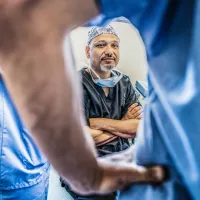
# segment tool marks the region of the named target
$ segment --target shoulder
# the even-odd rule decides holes
[[[133,84],[132,83],[131,80],[129,76],[125,74],[124,73],[120,81],[122,85],[123,84],[124,86],[128,86]]]
[[[122,80],[127,83],[131,83],[130,77],[124,74],[123,75]]]
[[[124,73],[120,81],[120,86],[126,90],[127,91],[135,93],[135,90],[133,85],[134,85],[129,76],[125,74]]]
[[[81,69],[78,71],[77,71],[79,78],[79,79],[81,82],[82,87],[84,95],[89,92],[94,83],[93,82],[90,76],[90,74],[85,70],[88,68],[83,68]]]
[[[121,72],[117,70],[113,70],[117,75],[121,75],[119,74],[122,73],[122,77],[121,80],[123,80],[125,82],[130,82],[130,77],[125,74],[124,74]]]
[[[88,72],[87,73],[86,68],[83,68],[78,71],[77,72],[77,73],[80,78],[83,84],[84,83],[88,81],[90,81],[90,76]]]

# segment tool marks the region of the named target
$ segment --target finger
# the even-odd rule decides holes
[[[135,118],[143,112],[143,110],[141,109],[137,109],[137,111],[133,114],[132,115],[133,118]]]
[[[137,174],[135,176],[135,180],[133,181],[137,182],[148,183],[154,183],[152,182],[158,183],[164,181],[166,175],[165,168],[159,166],[155,166],[155,167],[146,168],[142,167],[139,167],[138,170]]]
[[[139,105],[137,104],[139,103],[135,103],[131,105],[128,109],[129,112],[130,110],[130,112]]]
[[[138,116],[135,118],[139,120],[143,117],[143,112]]]
[[[129,112],[132,114],[132,115],[136,113],[137,111],[142,110],[142,107],[140,106],[138,106],[136,107]]]
[[[133,116],[133,117],[137,118],[139,116],[143,113],[143,110],[140,110],[136,112]]]

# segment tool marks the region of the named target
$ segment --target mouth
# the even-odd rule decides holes
[[[115,61],[115,58],[103,58],[102,61]]]

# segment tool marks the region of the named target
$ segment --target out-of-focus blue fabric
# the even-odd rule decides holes
[[[9,190],[0,190],[0,199],[3,200],[46,200],[48,199],[49,181],[49,173],[44,173],[43,176],[42,180],[37,184],[29,187],[19,189]]]
[[[42,184],[44,185],[49,182],[47,179],[49,175],[49,165],[46,158],[42,154],[36,145],[27,129],[24,126],[19,116],[11,99],[1,76],[0,74],[0,194],[6,193],[5,191],[13,191],[13,193],[23,188],[27,188],[35,185],[45,180],[47,182]],[[25,195],[23,199],[29,199]],[[28,191],[37,192],[31,189]],[[43,188],[40,188],[44,190],[44,186],[40,185]],[[39,191],[39,185],[36,190]],[[24,191],[20,194],[23,196]],[[7,192],[7,194],[11,195],[11,193]]]
[[[149,67],[148,77],[149,93],[148,102],[144,111],[144,122],[142,123],[138,132],[138,138],[136,154],[136,162],[141,165],[164,164],[169,167],[171,176],[169,181],[161,185],[154,186],[148,185],[135,185],[121,192],[119,200],[138,199],[165,199],[169,200],[176,199],[200,199],[200,123],[199,119],[200,107],[200,7],[200,1],[196,0],[141,0],[99,0],[102,14],[90,22],[90,25],[102,25],[116,17],[123,16],[129,19],[134,26],[138,29],[146,48]]]

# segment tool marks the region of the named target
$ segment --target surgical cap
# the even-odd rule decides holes
[[[112,34],[116,36],[117,36],[118,40],[119,38],[117,34],[111,25],[107,25],[109,26],[102,27],[98,27],[96,26],[92,27],[92,28],[88,33],[88,45],[90,45],[91,41],[96,37],[103,34]]]

